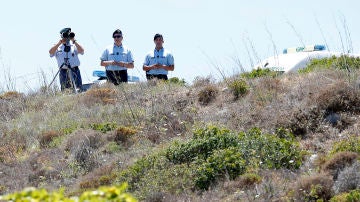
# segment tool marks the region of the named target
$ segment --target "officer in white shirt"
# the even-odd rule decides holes
[[[68,77],[66,66],[69,65],[71,69],[69,70],[72,72],[75,83],[77,88],[81,89],[82,84],[82,80],[79,68],[80,64],[80,59],[79,61],[78,54],[84,55],[84,51],[83,47],[75,40],[75,33],[71,32],[71,28],[65,28],[60,31],[61,38],[58,43],[53,46],[49,51],[51,57],[55,56],[57,61],[58,67],[61,69],[59,74],[60,80],[61,90],[72,87],[71,81]]]
[[[123,82],[128,82],[128,76],[127,69],[131,69],[134,68],[134,62],[133,57],[131,51],[127,47],[122,44],[123,37],[122,32],[119,28],[113,32],[112,36],[114,39],[114,44],[108,46],[104,51],[100,59],[101,61],[100,65],[105,66],[107,79],[115,85],[118,85]]]
[[[173,71],[174,69],[174,60],[173,56],[167,49],[163,48],[163,42],[164,44],[163,36],[160,34],[156,34],[154,37],[155,49],[147,54],[143,65],[143,70],[146,71],[146,76],[147,80],[153,79],[154,78],[166,80],[168,79],[167,74],[168,76],[168,71]]]

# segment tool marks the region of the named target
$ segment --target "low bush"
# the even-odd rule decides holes
[[[229,148],[237,145],[239,140],[237,136],[229,131],[224,129],[219,129],[215,127],[211,127],[206,130],[199,130],[195,131],[193,140],[187,143],[182,143],[175,141],[166,151],[166,156],[171,162],[176,163],[188,163],[200,158],[206,160],[215,150]]]
[[[359,154],[360,154],[360,137],[352,136],[347,139],[342,140],[335,143],[332,148],[330,152],[330,154],[333,154],[344,151],[355,152]]]
[[[358,189],[354,190],[353,190],[348,193],[344,193],[337,195],[330,199],[330,202],[356,202],[360,201],[360,190]]]
[[[115,137],[114,141],[118,143],[125,143],[134,135],[138,132],[137,130],[131,127],[130,127],[120,126],[122,127],[118,127],[115,131]]]
[[[244,189],[249,189],[253,188],[256,184],[258,184],[262,182],[262,177],[254,173],[246,173],[242,175],[241,175],[239,179],[238,180],[239,184],[239,188]]]
[[[198,93],[198,100],[201,105],[207,105],[213,101],[214,99],[215,101],[217,94],[218,96],[219,91],[217,87],[212,85],[209,85],[205,87]]]
[[[195,177],[196,175],[195,182],[195,187],[202,189],[208,189],[211,184],[213,184],[217,180],[222,178],[227,177],[231,180],[235,179],[238,176],[244,173],[246,168],[246,161],[242,158],[242,154],[235,148],[229,148],[221,150],[217,150],[210,156],[209,156],[205,162],[197,163],[200,167],[196,170]]]
[[[168,81],[170,83],[176,84],[184,86],[186,83],[184,79],[180,79],[177,77],[171,77],[173,78],[169,78]]]
[[[140,199],[144,197],[144,192],[150,193],[149,190],[158,191],[163,191],[164,187],[171,188],[171,193],[176,193],[191,189],[206,190],[212,186],[225,179],[233,180],[250,169],[257,168],[275,169],[280,168],[297,169],[301,164],[303,155],[298,144],[290,133],[276,135],[272,134],[264,134],[258,129],[254,129],[244,133],[236,134],[226,129],[212,126],[195,130],[192,139],[186,142],[174,141],[166,148],[155,154],[151,154],[140,159],[132,166],[120,173],[119,181],[127,181],[132,191],[142,192]],[[171,181],[164,179],[164,175],[170,177]],[[257,178],[250,180],[256,183]],[[180,184],[181,189],[175,187]],[[157,186],[159,190],[153,188]],[[284,133],[284,130],[278,130]]]
[[[246,95],[249,91],[249,87],[244,79],[236,79],[232,81],[228,84],[228,86],[230,90],[234,96],[235,99],[237,99],[242,96]]]
[[[294,197],[295,201],[326,201],[330,199],[333,195],[332,187],[333,185],[333,181],[331,176],[322,173],[314,175],[303,177],[298,181],[294,191],[295,192],[295,196]]]
[[[252,78],[257,78],[261,77],[268,76],[274,77],[278,75],[279,73],[275,71],[273,71],[268,68],[263,68],[265,69],[259,68],[258,69],[254,69],[250,72],[246,72],[241,74],[241,77],[245,78],[254,79]]]
[[[108,123],[108,122],[106,123],[98,123],[90,124],[90,128],[97,131],[101,131],[101,132],[105,133],[109,131],[115,130],[117,128],[117,124],[112,122],[113,123]]]
[[[8,100],[20,98],[24,96],[23,94],[16,91],[9,91],[5,92],[0,95],[0,99],[3,99]]]
[[[359,69],[360,67],[360,59],[359,57],[355,57],[343,55],[339,57],[334,56],[330,58],[314,59],[308,64],[306,68],[299,70],[299,72],[304,73],[312,72],[313,71],[319,69],[342,69],[346,70],[355,69]]]
[[[51,131],[47,131],[43,132],[40,136],[40,146],[43,148],[55,146],[56,146],[60,143],[56,143],[52,142],[54,141],[62,135],[62,133],[58,131],[52,130]]]
[[[328,160],[327,160],[323,166],[323,171],[327,172],[331,175],[333,176],[334,180],[336,180],[338,176],[339,172],[347,166],[349,166],[354,162],[355,162],[359,155],[357,153],[353,152],[341,152],[337,153]]]
[[[115,104],[116,102],[116,97],[117,93],[115,89],[107,88],[92,88],[85,92],[85,93],[81,100],[84,103],[88,105],[91,105],[96,103],[103,104]]]
[[[28,188],[23,190],[24,191],[17,192],[3,196],[0,196],[0,201],[33,201],[56,202],[84,202],[91,201],[104,202],[108,201],[121,202],[136,202],[137,200],[130,194],[126,192],[127,185],[125,184],[120,185],[122,186],[101,187],[96,190],[92,191],[86,191],[82,193],[79,197],[67,197],[64,193],[64,189],[60,189],[59,191],[49,192],[47,190],[43,189]]]

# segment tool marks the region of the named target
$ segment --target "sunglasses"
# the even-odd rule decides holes
[[[121,35],[114,35],[113,38],[121,38],[123,36]]]

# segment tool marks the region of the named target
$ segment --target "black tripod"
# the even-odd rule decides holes
[[[72,46],[66,45],[70,42],[68,40],[64,48],[64,52],[66,52],[66,57],[64,58],[64,62],[60,67],[49,86],[50,87],[61,70],[61,69],[65,69],[66,70],[65,85],[61,84],[61,90],[65,89],[66,88],[73,88],[73,92],[77,95],[78,91],[73,73],[75,73],[74,69],[72,68],[69,62],[68,52],[69,54],[71,47]]]
[[[64,89],[68,87],[68,84],[70,85],[69,87],[74,89],[73,90],[73,91],[76,95],[78,92],[78,91],[75,80],[74,75],[75,72],[73,68],[71,68],[71,65],[70,65],[68,56],[69,50],[67,52],[66,48],[67,50],[67,47],[71,48],[68,46],[65,45],[65,50],[64,50],[66,53],[66,57],[64,59],[64,63],[60,66],[59,71],[62,69],[65,69],[66,71],[66,77],[65,86],[61,86],[62,90],[64,87]]]

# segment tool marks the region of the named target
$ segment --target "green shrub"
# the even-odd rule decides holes
[[[292,134],[283,130],[277,130],[281,134],[276,135],[268,134],[263,134],[260,129],[254,128],[246,133],[244,132],[237,135],[232,133],[228,130],[211,126],[208,128],[195,130],[193,139],[185,143],[173,142],[166,151],[166,157],[172,162],[177,164],[195,162],[200,165],[200,168],[204,173],[200,181],[214,181],[217,173],[218,173],[215,167],[223,167],[223,165],[212,162],[212,167],[207,166],[207,164],[215,153],[229,149],[231,148],[232,154],[241,160],[245,160],[247,167],[260,167],[269,169],[288,168],[288,169],[299,168],[302,162],[303,153],[299,148],[299,144],[295,140]],[[199,183],[202,185],[198,188],[204,188],[203,183]],[[282,136],[285,138],[280,138],[277,136]]]
[[[297,142],[296,143],[293,135],[283,130],[281,135],[286,138],[281,138],[273,134],[264,134],[258,129],[253,129],[245,133],[236,134],[227,129],[212,126],[195,130],[192,139],[186,142],[174,141],[166,148],[155,154],[151,154],[140,159],[127,169],[122,172],[117,181],[127,181],[131,190],[141,192],[139,195],[141,199],[145,197],[144,192],[148,193],[162,191],[171,189],[173,193],[183,192],[183,189],[194,189],[206,190],[212,185],[227,177],[232,180],[254,167],[261,167],[269,169],[278,168],[299,168],[302,161],[302,153]],[[177,168],[184,168],[181,172]],[[180,185],[177,189],[175,185]],[[189,179],[195,179],[190,182]]]
[[[171,162],[176,163],[187,163],[195,160],[200,158],[204,160],[208,158],[215,150],[222,149],[235,146],[238,144],[238,137],[234,134],[217,134],[216,136],[204,138],[205,139],[195,139],[188,143],[184,143],[174,142],[169,148],[166,152],[166,156]]]
[[[236,148],[226,148],[228,149],[219,150],[215,151],[211,156],[209,156],[205,162],[200,164],[199,168],[196,171],[195,186],[201,189],[208,189],[210,185],[216,181],[217,179],[225,177],[226,175],[232,180],[238,176],[244,173],[246,168],[246,161],[242,158],[242,154],[239,153]]]
[[[158,155],[150,155],[142,158],[135,162],[135,164],[131,166],[127,169],[121,172],[119,176],[120,178],[119,182],[120,181],[126,181],[129,183],[130,189],[134,189],[134,187],[133,187],[137,182],[141,180],[141,179],[149,170],[153,169],[158,160]]]
[[[299,143],[295,141],[294,137],[291,133],[283,134],[286,138],[280,138],[276,135],[270,134],[263,134],[259,128],[254,128],[247,132],[248,133],[243,132],[239,134],[239,140],[238,147],[239,151],[243,154],[249,165],[257,166],[253,163],[259,162],[261,164],[259,166],[263,168],[275,169],[281,168],[296,169],[301,166],[303,153],[299,147]]]
[[[73,132],[78,129],[78,124],[74,122],[71,126],[61,129],[61,132],[65,135],[71,134]]]
[[[177,77],[171,77],[173,78],[169,78],[168,81],[170,83],[176,84],[184,86],[186,83],[184,79],[181,79],[181,80]]]
[[[121,202],[136,202],[137,200],[130,194],[125,192],[128,184],[124,184],[120,186],[105,187],[101,187],[94,191],[88,191],[84,192],[78,197],[71,197],[71,198],[64,196],[64,190],[62,189],[50,193],[43,189],[28,188],[23,190],[24,191],[17,192],[3,196],[0,196],[0,201],[6,200],[7,201],[31,201],[54,202],[82,202],[91,201],[104,202],[108,201]]]
[[[330,199],[330,202],[356,202],[360,201],[360,190],[358,189],[354,190],[353,190],[348,193],[344,193],[337,195]]]
[[[331,156],[332,155],[336,153],[344,151],[355,152],[359,154],[360,154],[360,137],[353,136],[349,138],[335,143],[333,146],[333,147],[330,152]]]
[[[237,99],[242,96],[243,96],[248,93],[249,89],[249,87],[244,79],[237,79],[233,81],[231,81],[228,85],[228,86],[235,98],[236,99]]]
[[[275,71],[270,70],[272,69],[267,68],[263,69],[259,68],[258,69],[254,69],[250,72],[246,72],[241,74],[241,77],[245,78],[249,78],[250,79],[262,77],[269,76],[274,77],[278,75],[279,73]]]
[[[117,124],[115,123],[93,123],[95,124],[90,124],[90,128],[94,130],[95,130],[105,133],[109,131],[115,130],[117,128]]]
[[[358,69],[360,68],[360,59],[359,57],[355,57],[343,55],[339,57],[333,56],[330,58],[314,59],[306,66],[307,67],[298,71],[301,73],[306,73],[311,72],[317,69],[339,69],[343,70]]]

